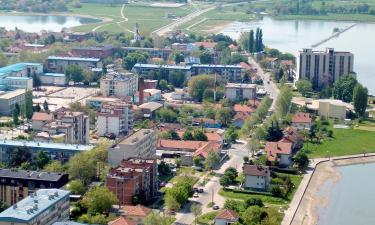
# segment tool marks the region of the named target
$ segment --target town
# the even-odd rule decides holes
[[[131,34],[102,32],[78,32],[67,29],[60,32],[47,31],[29,32],[18,29],[0,28],[0,224],[78,225],[83,224],[132,225],[250,224],[302,224],[301,203],[318,164],[342,156],[370,154],[374,150],[375,100],[366,87],[359,82],[354,54],[346,49],[327,48],[318,51],[306,45],[296,55],[269,47],[261,27],[242,32],[238,41],[224,34],[197,35],[174,29],[162,34],[145,35],[137,22]],[[121,6],[123,1],[113,1]]]

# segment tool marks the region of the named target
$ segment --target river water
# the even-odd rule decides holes
[[[241,32],[245,32],[258,27],[262,28],[263,32],[263,37],[265,45],[272,47],[284,52],[289,52],[295,54],[303,48],[311,48],[312,45],[330,36],[333,32],[333,28],[346,28],[355,22],[343,22],[312,20],[276,20],[269,17],[265,17],[261,20],[252,22],[234,22],[221,32],[237,40],[240,36]],[[357,74],[358,80],[368,88],[370,93],[375,94],[375,66],[372,61],[374,53],[373,48],[373,40],[375,40],[375,24],[367,23],[361,23],[337,37],[321,45],[314,49],[321,50],[327,47],[332,47],[339,51],[349,51],[354,53],[354,70]]]
[[[17,26],[17,28],[27,32],[38,32],[44,30],[56,32],[60,32],[64,28],[69,28],[86,24],[93,23],[101,21],[100,20],[89,18],[70,16],[43,15],[4,15],[0,17],[0,27],[4,27],[8,30],[14,30]]]
[[[337,170],[341,173],[341,178],[334,186],[331,192],[329,204],[326,208],[319,208],[318,213],[319,217],[318,221],[318,225],[366,225],[375,224],[375,206],[374,208],[375,197],[374,193],[375,187],[375,183],[373,176],[375,173],[375,163],[368,163],[364,164],[357,164],[337,167]]]

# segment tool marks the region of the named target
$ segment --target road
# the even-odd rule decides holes
[[[269,72],[265,72],[257,62],[250,56],[249,58],[248,56],[248,62],[252,65],[253,65],[257,68],[258,74],[263,80],[264,85],[263,85],[265,90],[272,99],[274,100],[270,108],[271,111],[274,111],[275,109],[276,100],[278,96],[279,92],[279,90],[277,86],[270,78],[271,74]]]
[[[190,203],[185,205],[176,215],[176,222],[182,224],[186,224],[191,225],[194,221],[194,215],[190,211],[190,207],[192,203],[199,203],[202,207],[202,214],[207,213],[214,210],[211,208],[207,208],[207,206],[212,200],[221,208],[223,208],[225,202],[225,198],[218,194],[220,187],[219,180],[219,176],[213,176],[210,180],[204,187],[204,193],[199,194],[199,198],[190,198]],[[242,167],[243,157],[249,155],[246,149],[246,145],[244,141],[240,141],[237,143],[232,145],[232,148],[228,152],[230,159],[223,163],[221,167],[213,172],[221,176],[227,168],[232,167],[236,168],[239,173],[243,172],[242,171]]]

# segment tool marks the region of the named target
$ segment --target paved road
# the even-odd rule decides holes
[[[270,108],[270,110],[274,111],[275,110],[275,106],[276,100],[278,96],[279,92],[279,90],[277,86],[270,78],[271,74],[269,72],[265,72],[257,62],[251,57],[249,57],[248,60],[250,64],[255,66],[257,68],[258,74],[263,80],[264,84],[264,88],[265,90],[272,99],[274,100]]]
[[[204,193],[199,194],[199,198],[190,198],[190,204],[186,204],[180,212],[176,214],[176,222],[183,224],[191,225],[194,221],[194,215],[190,211],[190,207],[193,202],[201,204],[202,208],[202,214],[208,213],[208,212],[212,211],[212,208],[207,208],[208,203],[210,203],[213,199],[216,205],[217,205],[221,208],[223,207],[225,202],[225,198],[218,194],[220,189],[219,178],[218,176],[214,176],[204,187]],[[223,163],[223,165],[218,169],[213,171],[217,174],[222,175],[227,168],[231,167],[235,167],[239,173],[243,171],[241,166],[243,161],[243,156],[248,156],[248,152],[245,147],[246,146],[244,141],[239,141],[239,143],[232,145],[232,147],[229,151],[230,159]]]

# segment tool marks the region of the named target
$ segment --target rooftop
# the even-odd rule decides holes
[[[178,149],[183,151],[186,150],[190,151],[194,151],[206,145],[209,142],[203,141],[193,141],[187,140],[189,141],[181,140],[172,140],[162,139],[158,141],[157,145],[157,149],[173,149],[177,150]]]
[[[154,69],[158,68],[171,69],[186,70],[190,70],[191,68],[191,66],[185,66],[171,65],[167,65],[151,64],[142,64],[139,63],[135,64],[133,68],[150,68]]]
[[[91,58],[75,57],[66,57],[54,56],[50,56],[49,55],[48,60],[56,60],[73,61],[81,61],[94,62],[98,62],[102,59],[98,58]]]
[[[150,133],[154,133],[155,132],[151,129],[141,129],[131,135],[127,137],[122,141],[119,144],[133,145],[137,143],[138,141],[143,139],[147,137]]]
[[[90,150],[94,147],[90,145],[78,145],[59,143],[39,142],[30,141],[12,140],[8,140],[2,139],[4,140],[0,140],[0,146],[11,146],[15,147],[22,146],[39,149],[59,149],[63,150],[80,151],[86,151]]]
[[[109,222],[108,225],[136,225],[136,222],[133,221],[125,218],[121,216],[122,217],[119,217],[113,221]]]
[[[215,218],[216,219],[221,219],[233,221],[233,222],[238,220],[239,216],[238,213],[233,210],[227,209],[225,209],[220,212],[219,212]]]
[[[122,209],[125,215],[128,216],[146,217],[148,214],[152,212],[152,209],[149,208],[139,204],[135,206],[130,205],[126,205],[122,207]]]
[[[34,194],[27,197],[22,200],[11,207],[0,213],[0,221],[13,222],[18,222],[23,223],[31,221],[35,217],[39,215],[44,212],[51,207],[51,205],[55,204],[64,198],[68,196],[70,192],[68,191],[57,189],[39,189]]]
[[[74,50],[93,50],[98,51],[109,50],[113,49],[113,46],[111,45],[99,45],[95,46],[78,46],[71,48]]]
[[[23,89],[16,89],[16,90],[5,92],[2,94],[0,94],[0,99],[11,99],[20,95],[24,94],[25,92],[25,90]]]
[[[269,161],[275,161],[277,158],[277,154],[280,154],[287,155],[291,154],[292,148],[292,143],[290,142],[286,142],[280,141],[278,142],[267,142],[265,148],[266,154],[267,152],[267,157]]]
[[[156,102],[148,102],[146,103],[145,103],[141,105],[139,105],[139,108],[144,109],[149,109],[150,111],[154,111],[164,106],[163,105],[163,104]]]
[[[42,64],[38,63],[18,63],[10,65],[0,68],[0,74],[8,74],[12,72],[18,72],[23,70],[29,66],[42,66]]]
[[[255,176],[268,176],[270,171],[268,166],[264,166],[254,165],[244,164],[243,167],[243,171],[244,175]]]
[[[51,113],[39,112],[35,112],[32,117],[32,120],[35,121],[52,121],[53,119],[53,114]]]
[[[42,74],[39,76],[44,76],[59,77],[65,77],[65,74],[61,73],[46,73]]]
[[[9,177],[7,178],[24,179],[36,180],[51,181],[58,181],[65,174],[60,173],[48,172],[42,172],[25,170],[13,169],[2,169],[4,168],[0,169],[0,177],[2,178]]]
[[[312,119],[309,113],[297,112],[299,113],[294,114],[292,118],[292,122],[295,123],[311,123],[312,121]]]
[[[256,88],[256,84],[251,84],[235,83],[229,83],[224,87],[229,88],[249,88],[251,89]]]

